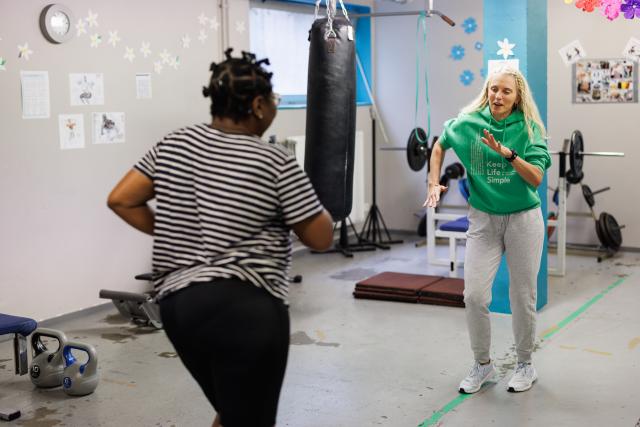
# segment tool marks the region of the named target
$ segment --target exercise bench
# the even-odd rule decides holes
[[[37,327],[37,323],[34,319],[9,315],[0,313],[0,335],[14,334],[13,344],[14,349],[15,375],[24,375],[29,371],[28,360],[28,353],[27,338]],[[20,417],[21,413],[17,410],[0,408],[0,420],[10,421]]]

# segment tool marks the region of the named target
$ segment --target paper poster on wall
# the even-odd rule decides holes
[[[100,144],[125,143],[125,113],[121,112],[94,112],[92,116],[93,132],[93,144]]]
[[[102,73],[74,73],[69,74],[70,92],[70,102],[71,106],[93,105],[104,105],[104,78]]]
[[[633,61],[640,62],[640,40],[633,37],[631,37],[627,43],[623,51],[623,55],[624,57]]]
[[[618,58],[616,59],[586,59],[576,62],[573,67],[573,103],[637,103],[637,63],[628,59]]]
[[[488,60],[487,66],[488,72],[488,76],[495,70],[504,67],[510,67],[519,70],[519,59],[508,59],[506,60]]]
[[[586,53],[580,42],[577,40],[575,40],[570,43],[560,49],[559,48],[559,53],[565,65],[566,66],[570,65],[586,57]]]
[[[58,115],[60,147],[63,150],[84,148],[85,144],[84,131],[84,120],[82,114],[62,114]]]
[[[46,119],[50,117],[50,102],[49,81],[48,72],[44,71],[20,71],[21,83],[22,113],[22,119]]]
[[[137,99],[152,99],[152,90],[151,73],[140,73],[136,75],[136,89]]]

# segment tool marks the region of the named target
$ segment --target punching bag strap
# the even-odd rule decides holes
[[[414,136],[421,144],[427,144],[430,136],[430,104],[428,86],[428,67],[427,60],[426,15],[423,10],[418,17],[416,36],[416,87],[415,104],[414,127]],[[418,127],[419,86],[420,84],[420,60],[421,56],[420,41],[420,31],[422,29],[423,46],[425,61],[424,72],[425,95],[427,115],[427,121],[426,138],[423,140],[417,131]]]
[[[337,7],[336,0],[326,0],[327,16],[327,22],[325,35],[325,39],[330,38],[328,37],[335,38],[338,37],[333,28],[333,21],[335,18]],[[347,10],[343,2],[343,0],[339,0],[343,14],[350,25],[351,23],[348,14]],[[320,4],[322,0],[316,0],[315,7],[315,13],[314,20],[318,20]]]

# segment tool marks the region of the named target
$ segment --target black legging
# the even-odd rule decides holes
[[[203,283],[197,282],[160,300],[161,316],[165,331],[185,366],[197,381],[218,414],[224,427],[248,426],[255,427],[269,427],[275,425],[279,395],[286,367],[289,343],[289,315],[287,305],[264,290],[244,281],[233,279],[222,279]]]

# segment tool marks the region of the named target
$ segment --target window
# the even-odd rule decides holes
[[[271,65],[267,68],[274,73],[273,82],[274,90],[282,95],[282,101],[279,108],[306,108],[306,100],[308,61],[308,33],[314,20],[314,0],[280,0],[264,1],[252,0],[250,11],[250,50],[256,54],[258,58],[269,57]],[[356,51],[362,64],[367,80],[371,82],[371,41],[370,18],[352,19],[356,30]],[[370,101],[360,73],[356,68],[357,81],[356,98],[358,105],[370,105]],[[346,5],[348,13],[370,13],[370,7],[351,5]]]

